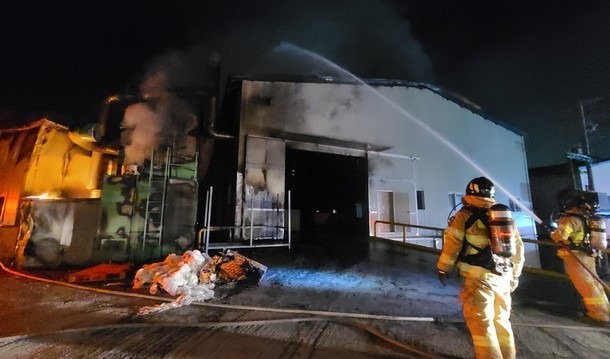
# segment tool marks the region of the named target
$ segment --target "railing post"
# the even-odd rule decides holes
[[[254,211],[253,204],[253,200],[254,194],[253,187],[250,187],[251,194],[250,211],[250,236],[249,240],[250,246],[251,248],[253,244],[253,215]]]
[[[403,243],[406,243],[406,226],[403,225],[402,228],[403,239]]]
[[[291,248],[291,192],[289,189],[288,194],[288,214],[287,212],[288,218],[288,245],[289,251]]]
[[[378,221],[376,221],[378,220],[374,221],[374,237],[377,237],[377,225]]]
[[[206,192],[205,207],[204,211],[203,228],[207,228],[207,224],[209,201],[209,188]],[[200,235],[198,237],[198,245],[200,249],[202,249],[203,243],[202,236],[201,238],[202,231],[199,231]],[[207,247],[206,249],[206,254],[207,252]]]
[[[208,212],[206,228],[206,253],[209,247],[210,228],[211,218],[212,205],[213,195],[213,186],[210,186],[209,193],[209,201]]]

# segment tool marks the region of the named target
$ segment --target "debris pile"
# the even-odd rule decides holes
[[[186,252],[182,255],[171,254],[162,262],[145,265],[137,271],[133,283],[133,288],[138,289],[150,285],[150,293],[154,295],[161,289],[173,296],[178,296],[174,302],[161,304],[156,306],[140,308],[139,314],[143,315],[161,312],[169,309],[191,304],[194,301],[205,301],[214,297],[214,287],[221,284],[249,279],[260,281],[266,271],[267,267],[236,252],[225,249],[222,253],[211,258],[206,254],[196,250]]]
[[[258,282],[263,277],[267,270],[267,267],[234,251],[224,249],[222,253],[211,258],[209,262],[204,265],[199,277],[201,283],[212,283],[217,280],[222,283],[229,282],[240,281],[248,279],[252,279]]]

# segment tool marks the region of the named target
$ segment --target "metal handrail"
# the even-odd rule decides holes
[[[564,245],[557,242],[552,241],[548,240],[544,240],[528,238],[523,238],[522,236],[522,241],[525,243],[531,243],[539,245],[547,246],[560,247],[565,247]],[[604,249],[600,251],[604,253],[610,254],[610,249]]]
[[[243,230],[246,227],[242,226],[212,226],[208,227],[201,228],[198,232],[197,239],[198,247],[203,248],[209,244],[209,240],[207,237],[207,233],[215,231],[241,229]],[[286,229],[286,226],[274,226],[254,225],[250,226],[249,224],[248,228],[254,228],[258,229],[263,228],[273,228]],[[206,242],[204,246],[203,235],[206,234]]]
[[[374,236],[377,237],[377,223],[402,226],[403,230],[403,242],[406,242],[406,237],[407,239],[405,228],[415,228],[433,230],[441,232],[445,232],[443,228],[425,226],[410,224],[396,222],[377,220],[374,223]],[[546,240],[527,238],[522,237],[522,241],[525,243],[530,243],[545,246],[564,247],[564,245],[550,240]],[[605,249],[600,251],[604,253],[610,254],[610,249]],[[434,236],[429,236],[432,238],[437,238]],[[442,238],[442,235],[439,237]]]
[[[374,221],[374,234],[375,238],[393,242],[399,245],[416,250],[425,252],[436,255],[440,255],[441,249],[427,247],[416,244],[407,243],[404,236],[402,243],[388,239],[377,237],[377,223],[392,224],[403,226],[403,233],[405,227],[410,227],[444,231],[443,229],[434,227],[420,226],[408,224],[383,221]],[[540,274],[553,277],[562,278],[569,278],[566,274],[550,270],[524,266],[523,271],[531,273]],[[562,244],[548,240],[541,240],[529,238],[522,238],[523,243],[530,243],[543,246],[562,247],[564,246]],[[610,254],[610,249],[602,250],[602,252]]]
[[[413,228],[431,230],[441,232],[439,235],[432,235],[428,237],[433,238],[443,238],[444,229],[442,228],[426,226],[410,224],[405,223],[395,222],[380,220],[376,220],[374,223],[374,236],[377,237],[377,224],[385,224],[398,226],[402,226],[402,232],[403,242],[406,243],[406,239],[407,237],[406,232],[406,228]]]
[[[230,246],[233,248],[273,247],[286,246],[291,250],[291,191],[288,189],[288,208],[284,208],[282,209],[287,217],[287,226],[279,226],[253,225],[253,212],[251,209],[250,225],[247,226],[250,230],[249,245],[245,246]],[[205,248],[206,253],[209,249],[223,248],[221,247],[210,247],[210,232],[214,231],[240,229],[244,231],[246,227],[245,224],[232,226],[211,226],[211,217],[213,193],[213,188],[211,185],[210,188],[206,193],[206,200],[204,216],[204,227],[199,230],[197,236],[197,247],[200,249]],[[272,244],[266,245],[254,244],[253,229],[265,228],[282,229],[288,229],[287,238],[288,239],[287,243]],[[205,239],[203,238],[205,234]]]

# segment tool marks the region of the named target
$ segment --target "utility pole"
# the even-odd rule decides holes
[[[588,133],[584,111],[582,100],[579,101],[581,118],[583,128],[584,140],[584,155],[590,158],[586,162],[586,167],[588,182],[588,186],[587,190],[591,191],[595,190],[591,163],[590,152],[590,148],[589,144]]]

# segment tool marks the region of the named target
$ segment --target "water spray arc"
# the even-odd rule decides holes
[[[412,114],[385,96],[358,77],[347,70],[320,55],[287,42],[282,42],[276,47],[276,51],[281,52],[298,52],[310,59],[315,63],[320,63],[344,76],[349,78],[370,91],[385,103],[393,108],[445,145],[482,175],[490,179],[494,184],[500,190],[526,213],[538,223],[542,224],[543,222],[537,215],[514,196],[503,186],[486,171],[460,150],[457,146],[417,118]]]

